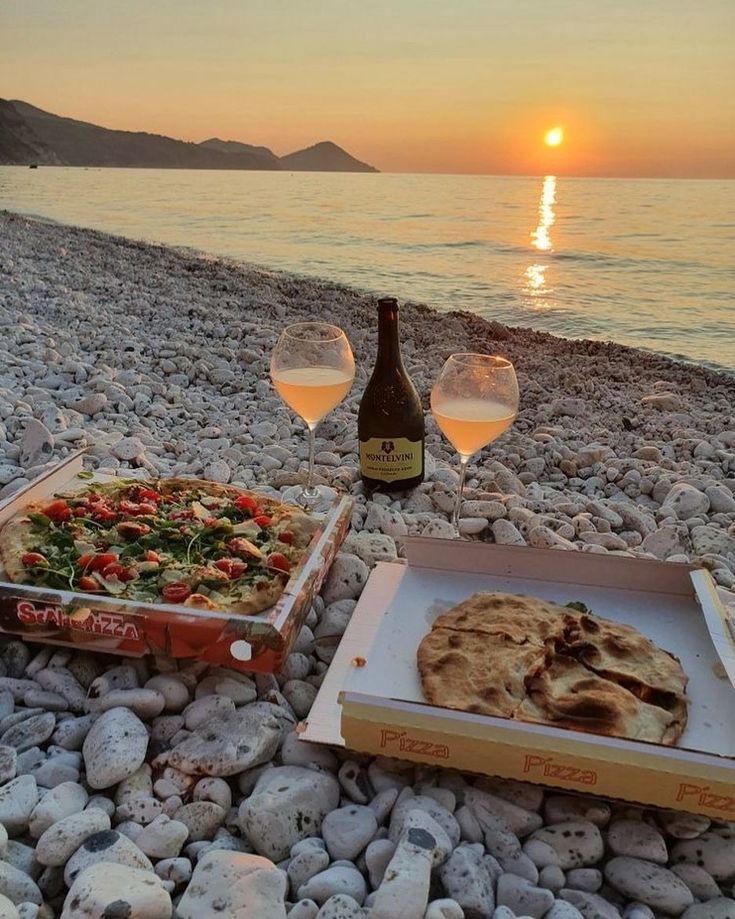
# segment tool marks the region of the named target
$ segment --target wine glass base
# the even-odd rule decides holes
[[[308,493],[303,485],[297,485],[286,488],[282,494],[282,500],[287,503],[296,503],[310,514],[323,514],[329,511],[338,493],[335,489],[325,485],[314,486],[313,493]]]

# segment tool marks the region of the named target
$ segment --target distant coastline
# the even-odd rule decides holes
[[[150,168],[262,170],[279,171],[315,171],[377,173],[378,169],[359,160],[331,141],[323,141],[280,157],[267,147],[216,138],[194,143],[156,134],[115,130],[47,112],[23,101],[0,99],[0,165]]]

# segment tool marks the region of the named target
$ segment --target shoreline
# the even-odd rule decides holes
[[[380,296],[377,292],[332,280],[327,277],[306,275],[283,269],[272,268],[263,264],[214,253],[195,247],[171,245],[152,239],[127,236],[65,222],[42,214],[19,212],[0,208],[0,222],[12,217],[34,223],[56,227],[70,231],[90,234],[121,243],[126,243],[150,248],[208,262],[218,262],[236,271],[259,273],[268,276],[280,277],[309,285],[321,286],[369,301]],[[572,338],[522,325],[507,325],[466,310],[452,310],[444,311],[421,301],[405,300],[402,306],[424,310],[439,317],[459,317],[469,321],[476,320],[485,325],[496,328],[500,326],[511,333],[540,336],[541,340],[548,339],[584,346],[600,346],[606,348],[619,348],[636,356],[656,358],[687,369],[701,369],[726,378],[735,380],[735,371],[724,366],[701,362],[681,356],[672,356],[656,350],[619,343],[613,340]]]
[[[80,888],[97,916],[127,896],[146,916],[197,915],[214,908],[225,919],[254,915],[288,919],[370,919],[371,905],[383,902],[380,918],[410,907],[412,919],[462,919],[462,905],[504,919],[529,914],[559,918],[653,919],[653,909],[694,919],[734,909],[735,842],[725,822],[632,806],[523,783],[483,778],[308,745],[299,740],[294,725],[306,717],[371,569],[378,559],[397,559],[404,535],[447,536],[458,476],[456,458],[427,412],[427,476],[411,493],[366,495],[358,476],[356,415],[360,394],[374,363],[376,336],[373,297],[345,287],[0,211],[0,341],[0,501],[71,452],[85,446],[91,467],[141,477],[181,475],[238,483],[287,500],[305,472],[306,432],[274,392],[268,376],[269,356],[279,333],[287,323],[318,316],[344,328],[356,353],[357,373],[352,393],[317,429],[317,481],[351,492],[355,502],[350,532],[281,674],[255,677],[162,658],[123,659],[9,641],[0,647],[0,696],[8,721],[3,745],[26,724],[44,728],[14,761],[11,779],[0,779],[0,823],[9,812],[13,865],[0,870],[0,893],[47,906],[22,913],[46,919],[69,914]],[[460,526],[464,537],[502,544],[699,563],[712,571],[721,600],[735,612],[735,377],[613,343],[578,341],[486,321],[471,313],[439,313],[419,304],[401,308],[403,359],[425,403],[445,356],[456,350],[498,350],[517,364],[522,404],[514,426],[470,465]],[[178,752],[174,769],[168,755],[188,737],[209,744],[226,735],[229,750],[265,751],[260,759],[229,761],[209,778]],[[581,841],[573,854],[557,829],[526,845],[522,840],[534,829],[567,822]],[[418,826],[444,870],[406,843],[408,826]],[[46,789],[64,786],[65,810],[44,812]],[[27,831],[39,795],[49,838]],[[653,869],[666,902],[635,882]],[[34,874],[35,854],[58,866]],[[495,809],[515,824],[499,830]],[[713,907],[693,907],[696,889]],[[268,782],[278,778],[279,797],[267,795]],[[74,833],[49,828],[70,820]]]

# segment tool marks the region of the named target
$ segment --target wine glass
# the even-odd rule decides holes
[[[307,482],[295,496],[297,503],[306,508],[315,508],[325,496],[313,483],[315,430],[319,422],[343,400],[351,388],[355,373],[354,357],[345,333],[338,326],[316,321],[308,321],[290,325],[284,329],[271,357],[270,370],[273,385],[280,396],[305,422],[309,431],[309,464]]]
[[[431,398],[432,413],[440,429],[458,452],[461,466],[457,497],[452,518],[452,522],[457,533],[467,464],[473,454],[496,439],[511,425],[517,414],[519,402],[518,384],[513,364],[503,357],[476,353],[456,353],[447,359],[432,389]]]

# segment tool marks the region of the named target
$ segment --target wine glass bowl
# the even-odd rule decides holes
[[[284,329],[271,356],[270,371],[274,387],[285,403],[304,420],[309,432],[309,466],[306,484],[295,498],[302,506],[312,507],[319,501],[320,491],[313,484],[314,458],[314,431],[318,423],[344,399],[352,385],[355,373],[354,357],[345,333],[339,327],[325,322],[309,321],[293,324]]]
[[[438,427],[458,452],[461,466],[458,493],[452,520],[457,530],[467,463],[472,455],[495,440],[510,427],[517,414],[519,402],[518,384],[513,364],[502,356],[470,353],[456,353],[447,359],[434,385],[431,395],[431,408]]]

